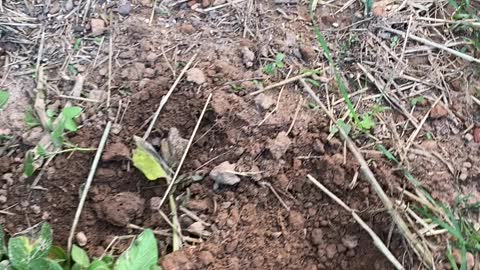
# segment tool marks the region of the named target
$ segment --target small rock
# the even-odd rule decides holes
[[[470,169],[472,167],[472,163],[467,161],[463,163],[462,166],[464,168]]]
[[[358,238],[356,236],[352,235],[346,235],[346,236],[342,238],[342,244],[348,248],[351,249],[353,249],[358,246]]]
[[[87,238],[84,232],[82,231],[81,231],[77,233],[75,237],[77,242],[80,247],[82,247],[86,245],[87,243]]]
[[[105,98],[107,94],[104,90],[100,90],[96,89],[98,90],[91,90],[88,94],[88,98],[93,100],[97,100],[98,102],[102,102]]]
[[[299,50],[303,60],[306,62],[310,63],[314,61],[317,55],[312,47],[302,46],[301,46]]]
[[[243,47],[242,50],[242,56],[244,65],[248,68],[252,67],[255,59],[255,54],[247,47]]]
[[[288,219],[291,226],[297,229],[303,229],[303,228],[305,221],[304,217],[303,216],[300,212],[295,211],[291,211]]]
[[[39,214],[41,213],[41,209],[40,206],[36,205],[33,205],[29,207],[32,209],[33,213],[38,215]]]
[[[207,266],[213,263],[215,259],[211,252],[207,251],[201,251],[198,256],[198,259],[200,263],[204,266]]]
[[[469,252],[467,252],[466,255],[467,269],[469,270],[473,269],[475,263],[475,259],[473,255]],[[452,252],[453,258],[454,256],[455,261],[458,265],[459,266],[461,265],[462,259],[461,251],[458,249],[454,249]]]
[[[91,31],[93,36],[98,36],[104,33],[106,29],[105,23],[102,19],[98,19],[94,18],[95,19],[91,19],[90,23],[91,27]]]
[[[316,228],[312,230],[312,236],[311,234],[312,243],[315,245],[319,245],[323,243],[323,233],[322,229],[318,228]]]
[[[235,174],[231,172],[235,171],[236,164],[231,164],[227,161],[225,161],[217,166],[211,171],[209,175],[217,184],[230,185],[234,185],[240,182],[241,179]]]
[[[332,259],[334,258],[337,252],[337,248],[335,244],[331,244],[326,247],[326,254],[327,258]]]
[[[335,22],[333,24],[332,22],[332,26],[335,28],[338,28],[339,27],[339,23]]]
[[[460,182],[461,181],[464,181],[468,179],[468,173],[466,172],[462,172],[459,177]]]
[[[271,106],[275,104],[275,100],[270,96],[269,96],[262,93],[256,96],[254,100],[257,106],[263,110],[268,110]]]
[[[64,5],[65,11],[69,12],[70,11],[73,9],[73,0],[67,0]]]
[[[108,161],[126,159],[130,156],[130,151],[128,147],[124,144],[120,142],[116,143],[115,143],[108,146],[107,147],[103,155],[102,156],[102,160],[104,161]]]
[[[478,128],[475,128],[473,132],[474,142],[476,143],[480,143],[480,127],[476,127]]]
[[[439,103],[435,105],[432,109],[430,113],[430,118],[435,119],[439,119],[444,117],[448,115],[448,111],[444,105],[440,102]]]
[[[285,154],[291,143],[291,141],[288,137],[286,133],[286,132],[283,131],[279,133],[275,139],[270,141],[268,147],[274,158],[278,160]]]
[[[206,78],[205,75],[201,69],[197,68],[193,68],[187,71],[187,81],[196,83],[196,84],[200,85],[206,82]]]
[[[474,140],[474,136],[472,134],[468,133],[464,136],[465,141],[470,142],[473,140]]]
[[[128,1],[121,1],[124,3],[121,3],[118,7],[117,12],[122,15],[125,16],[129,15],[132,9],[132,6],[130,2]]]
[[[199,221],[192,223],[187,229],[188,232],[192,234],[200,237],[204,235],[205,230],[205,226]]]
[[[7,202],[7,197],[4,195],[0,195],[0,204],[3,204]]]
[[[195,29],[192,24],[183,24],[179,27],[180,32],[186,33],[187,34],[191,34],[195,32]]]

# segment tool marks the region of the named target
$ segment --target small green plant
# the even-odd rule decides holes
[[[399,37],[397,36],[393,36],[390,41],[391,41],[390,46],[392,49],[396,47],[398,45],[399,41]]]
[[[9,92],[8,92],[4,90],[0,90],[0,111],[2,110],[5,105],[6,105],[8,101],[10,96]]]
[[[73,47],[74,51],[78,51],[81,47],[82,38],[77,38],[75,41],[74,45]]]
[[[418,104],[422,104],[426,102],[426,100],[424,96],[419,96],[417,97],[416,97],[411,100],[411,104],[412,106],[416,106]]]
[[[140,234],[128,249],[115,260],[112,256],[105,256],[102,258],[94,258],[90,259],[86,251],[74,244],[71,253],[71,260],[74,265],[69,265],[68,255],[61,247],[52,245],[52,231],[49,223],[44,223],[41,228],[39,234],[33,237],[21,236],[12,237],[8,242],[8,249],[6,245],[4,232],[2,226],[0,226],[0,269],[17,270],[120,270],[148,270],[161,269],[157,266],[158,256],[158,251],[155,236],[151,230],[146,230]]]
[[[277,71],[277,69],[280,69],[284,67],[284,62],[285,54],[281,53],[277,53],[276,58],[275,56],[275,61],[264,66],[263,71],[265,74],[270,75],[275,75]]]

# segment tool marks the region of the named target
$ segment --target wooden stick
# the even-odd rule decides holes
[[[81,195],[80,201],[76,211],[75,216],[70,232],[67,245],[67,250],[68,258],[70,258],[71,248],[72,248],[73,240],[76,228],[85,203],[86,199],[88,193],[92,182],[95,175],[96,169],[100,160],[102,153],[109,135],[112,124],[109,120],[105,129],[96,152],[91,168]]]
[[[196,54],[192,56],[192,57],[182,70],[181,72],[165,96],[163,96],[161,100],[158,108],[154,115],[152,120],[147,130],[144,135],[143,139],[146,140],[149,136],[161,111],[178,84],[181,80],[183,76],[189,68],[197,56],[197,54]]]
[[[425,246],[418,241],[415,236],[410,230],[408,226],[394,207],[392,202],[376,179],[362,155],[360,151],[355,144],[349,137],[342,128],[338,126],[339,133],[344,140],[347,146],[359,163],[361,167],[360,168],[366,179],[370,184],[388,211],[399,230],[425,264],[431,268],[433,264],[433,256],[426,246]],[[327,109],[323,103],[317,96],[306,82],[302,78],[300,81],[303,85],[304,89],[315,101],[331,120],[336,123],[334,115]]]
[[[350,213],[353,217],[365,231],[369,234],[372,239],[374,244],[386,257],[395,267],[397,269],[401,269],[401,270],[405,269],[399,261],[395,257],[386,246],[383,242],[371,228],[356,214],[355,210],[352,209],[334,194],[319,182],[315,178],[310,175],[307,175],[308,180],[309,180],[319,188],[332,199],[343,208]]]

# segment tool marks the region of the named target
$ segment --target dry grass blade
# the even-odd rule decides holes
[[[386,246],[383,242],[371,228],[356,214],[356,212],[347,205],[333,193],[320,183],[313,177],[311,175],[307,175],[307,178],[338,204],[347,211],[351,213],[354,218],[365,231],[369,234],[373,241],[375,246],[381,251],[390,262],[394,265],[396,269],[405,269],[399,261],[395,257]]]
[[[433,263],[433,257],[429,249],[422,243],[418,241],[416,236],[411,232],[406,222],[402,218],[401,216],[394,207],[392,202],[380,185],[362,155],[360,151],[355,144],[349,137],[347,133],[340,127],[338,127],[339,132],[346,144],[348,148],[352,153],[360,165],[360,169],[365,177],[365,178],[370,184],[388,211],[399,230],[420,258],[427,266],[432,267]],[[314,100],[325,113],[332,121],[336,121],[334,115],[327,109],[323,103],[317,96],[306,82],[301,78],[301,82],[305,90]]]
[[[80,198],[79,204],[76,211],[74,220],[71,227],[67,245],[67,249],[68,259],[70,254],[73,242],[74,234],[84,206],[88,192],[93,181],[98,164],[107,140],[109,135],[112,124],[112,122],[108,122],[106,126],[98,147],[88,176]]]
[[[311,76],[311,73],[309,72],[305,72],[305,73],[289,78],[277,83],[275,83],[264,88],[251,93],[250,94],[251,96],[256,95],[264,92],[271,89],[285,85],[299,80],[306,77]]]

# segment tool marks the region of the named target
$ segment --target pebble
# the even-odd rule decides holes
[[[275,139],[270,141],[268,147],[274,158],[277,160],[281,159],[288,149],[291,143],[291,139],[287,136],[286,132],[283,131],[279,133]]]
[[[465,141],[470,142],[474,139],[474,136],[472,134],[468,133],[464,136]]]
[[[122,3],[118,6],[118,13],[124,16],[128,16],[132,9],[132,6],[130,2],[128,1],[126,1]]]
[[[197,68],[193,68],[187,71],[187,81],[196,83],[196,84],[200,85],[206,82],[206,78],[205,75],[201,69]]]
[[[227,161],[225,161],[214,168],[209,174],[209,175],[217,184],[230,185],[234,185],[240,182],[241,179],[236,175],[231,172],[235,171],[236,164],[232,164]]]
[[[299,49],[301,56],[304,61],[309,63],[314,61],[317,55],[312,47],[302,46]]]
[[[4,180],[5,180],[7,185],[10,186],[12,185],[14,181],[13,178],[13,174],[11,173],[7,173],[3,175],[2,178]]]
[[[462,172],[459,177],[460,182],[461,181],[464,181],[468,179],[468,173],[466,172]]]
[[[311,234],[312,243],[315,245],[319,245],[323,243],[323,233],[322,229],[318,228],[316,228],[312,230],[312,236]]]
[[[243,47],[242,50],[242,56],[244,65],[248,68],[252,67],[255,59],[255,54],[247,47]]]
[[[444,117],[448,115],[448,112],[444,105],[441,103],[437,103],[432,109],[430,113],[430,118],[433,119],[439,119]]]
[[[350,249],[353,249],[358,246],[358,238],[356,236],[352,235],[346,235],[346,236],[342,238],[342,244],[346,247]]]
[[[472,163],[467,161],[463,163],[462,167],[465,168],[470,169],[472,167]]]
[[[39,214],[41,213],[41,209],[40,206],[36,205],[32,205],[30,208],[32,209],[33,213],[38,215]]]
[[[0,195],[0,204],[6,203],[7,201],[7,197],[4,195]]]
[[[75,237],[76,237],[76,240],[79,246],[83,247],[84,246],[87,244],[87,238],[84,232],[82,231],[81,231],[77,233]]]

